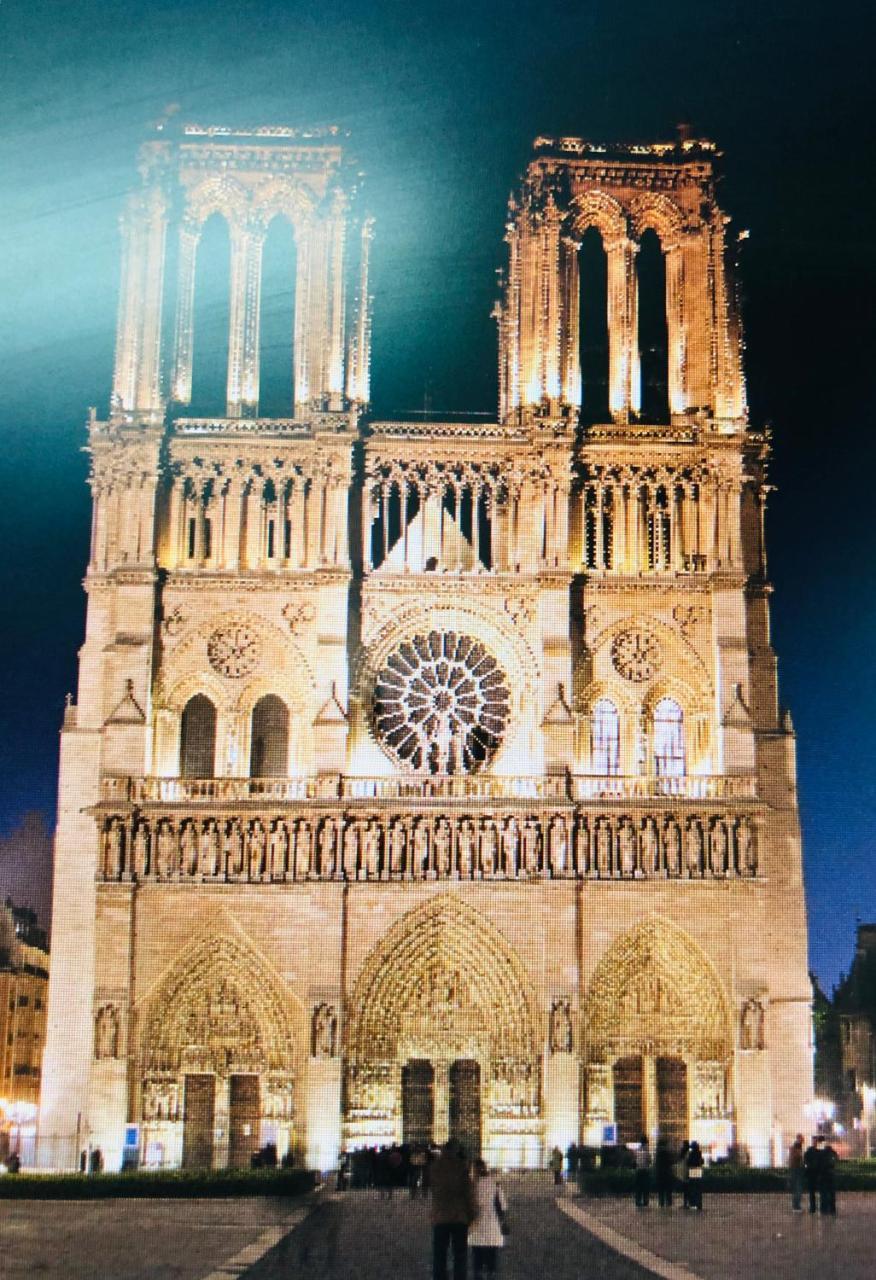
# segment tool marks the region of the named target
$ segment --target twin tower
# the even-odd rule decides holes
[[[369,413],[371,225],[336,131],[161,129],[142,151],[141,183],[122,216],[123,272],[110,417],[88,423],[94,513],[79,686],[62,728],[49,1028],[39,1140],[42,1163],[73,1166],[90,1142],[111,1162],[190,1167],[242,1165],[265,1143],[325,1169],[344,1147],[456,1137],[497,1164],[538,1165],[553,1145],[662,1134],[770,1162],[802,1126],[811,1091],[810,1004],[792,726],[778,703],[763,528],[768,440],[748,425],[726,219],[715,200],[717,149],[705,140],[606,147],[574,138],[539,139],[505,226],[508,254],[498,305],[499,411],[495,422],[377,421]],[[230,290],[224,413],[192,417],[199,248],[215,214],[227,224]],[[282,417],[259,416],[263,247],[276,218],[289,222],[289,404]]]

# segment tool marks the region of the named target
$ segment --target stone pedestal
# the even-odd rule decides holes
[[[748,1150],[752,1165],[766,1166],[771,1163],[771,1148],[773,1121],[772,1083],[769,1067],[769,1054],[763,1050],[737,1050],[735,1067],[736,1077],[735,1096],[737,1100],[737,1143]]]
[[[579,1072],[577,1056],[571,1053],[558,1052],[547,1056],[544,1067],[544,1091],[545,1147],[548,1152],[556,1145],[564,1154],[570,1143],[579,1141]]]
[[[339,1058],[311,1059],[309,1065],[304,1098],[304,1128],[305,1162],[308,1168],[326,1171],[337,1166],[341,1143],[341,1063]]]

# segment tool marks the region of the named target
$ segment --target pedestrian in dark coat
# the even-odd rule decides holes
[[[692,1140],[687,1157],[687,1175],[688,1179],[687,1188],[688,1201],[691,1209],[702,1211],[702,1181],[704,1165],[704,1159],[698,1142]]]
[[[643,1134],[640,1138],[635,1154],[634,1195],[636,1207],[641,1208],[648,1207],[650,1198],[651,1156],[647,1136]]]
[[[476,1214],[476,1200],[467,1162],[458,1143],[452,1140],[445,1144],[440,1156],[430,1166],[431,1213],[433,1258],[433,1280],[447,1280],[447,1250],[453,1249],[453,1280],[467,1280],[468,1229]]]
[[[802,1196],[804,1177],[804,1140],[802,1134],[798,1134],[790,1149],[789,1156],[789,1172],[792,1207],[793,1212],[802,1212]]]
[[[690,1208],[688,1185],[688,1175],[687,1160],[690,1148],[690,1144],[688,1140],[684,1140],[681,1145],[676,1162],[679,1187],[683,1197],[683,1207],[686,1209]]]
[[[836,1215],[835,1169],[838,1159],[837,1153],[828,1140],[819,1152],[819,1178],[820,1210],[821,1214]]]
[[[673,1200],[673,1168],[674,1162],[672,1152],[665,1137],[660,1137],[658,1141],[655,1156],[655,1184],[657,1192],[659,1206],[671,1208]]]
[[[817,1207],[817,1194],[819,1186],[820,1163],[821,1153],[819,1149],[820,1138],[816,1135],[804,1153],[803,1162],[809,1201],[809,1214],[815,1214]]]

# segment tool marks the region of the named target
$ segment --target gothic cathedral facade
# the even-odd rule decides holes
[[[89,420],[93,525],[78,692],[65,713],[61,742],[51,987],[40,1127],[41,1161],[71,1167],[88,1142],[118,1167],[127,1137],[148,1166],[242,1166],[267,1142],[313,1167],[330,1168],[342,1148],[456,1136],[500,1166],[539,1166],[552,1146],[661,1133],[770,1162],[802,1127],[812,1088],[811,1020],[793,727],[778,703],[764,543],[768,438],[748,423],[726,218],[715,199],[717,150],[707,141],[604,147],[573,138],[539,139],[506,221],[507,262],[498,303],[499,407],[495,421],[379,421],[369,414],[369,222],[337,132],[186,127],[150,140],[122,221],[124,256],[110,415]],[[225,415],[191,417],[198,244],[211,217],[225,219],[231,250]],[[294,233],[293,390],[285,417],[259,415],[261,259],[266,230],[278,218]],[[649,254],[660,283],[656,341],[644,343],[642,266]]]

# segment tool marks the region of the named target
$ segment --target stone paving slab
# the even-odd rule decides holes
[[[741,1277],[747,1280],[871,1280],[876,1276],[876,1192],[839,1194],[837,1218],[791,1213],[790,1197],[778,1194],[705,1196],[703,1213],[685,1211],[678,1201],[671,1210],[661,1209],[653,1203],[647,1210],[637,1210],[630,1199],[577,1197],[567,1202],[666,1261],[681,1264],[703,1280],[725,1280],[729,1277]]]
[[[151,1199],[67,1201],[0,1200],[0,1276],[5,1280],[35,1277],[44,1280],[201,1280],[265,1237],[263,1252],[274,1242],[265,1235],[272,1230],[286,1234],[302,1212],[291,1203],[259,1198],[209,1199]]]

